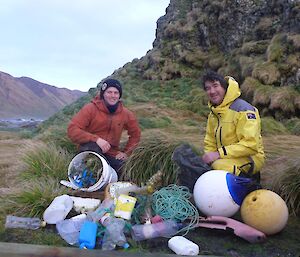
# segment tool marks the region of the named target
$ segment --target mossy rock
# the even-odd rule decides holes
[[[241,69],[241,74],[243,78],[251,76],[252,72],[254,67],[257,62],[254,57],[241,56],[239,59],[239,61]]]
[[[273,93],[274,89],[275,88],[269,85],[264,85],[262,84],[257,87],[256,87],[253,98],[253,103],[254,105],[263,106],[267,106],[267,108],[270,104],[272,99],[271,98],[271,94]]]
[[[286,50],[287,40],[287,35],[285,34],[276,34],[272,39],[268,47],[267,52],[267,60],[270,62],[281,62],[282,59]]]
[[[269,40],[262,40],[260,41],[252,41],[244,43],[241,49],[241,50],[244,55],[261,54],[265,53],[267,49],[269,42]]]
[[[290,42],[294,49],[293,49],[296,53],[296,51],[300,51],[300,34],[295,34],[291,35],[288,35],[288,42]]]
[[[277,67],[277,64],[272,62],[264,62],[256,65],[255,66],[252,73],[252,76],[260,81],[264,84],[269,85],[275,84],[276,85],[280,85],[281,79],[281,75]]]
[[[207,53],[206,53],[199,49],[200,50],[190,51],[186,51],[184,52],[185,54],[182,59],[183,63],[189,66],[193,66],[197,68],[203,68],[203,67],[205,63],[208,58],[208,57]]]
[[[261,83],[256,79],[252,77],[246,77],[244,81],[240,86],[242,93],[242,97],[247,100],[251,102],[252,102],[254,95],[254,93],[257,87],[261,85]]]
[[[213,70],[216,70],[220,68],[224,63],[224,57],[221,55],[217,56],[213,56],[213,57],[209,59],[208,63],[209,67]]]
[[[295,106],[294,101],[295,103],[295,98],[298,94],[297,93],[293,88],[287,87],[285,88],[280,88],[274,91],[271,95],[271,100],[269,108],[272,110],[280,110],[290,116],[294,114],[295,112]]]
[[[276,19],[275,21],[274,17],[262,17],[254,29],[256,35],[260,38],[271,38],[274,34],[276,31]]]

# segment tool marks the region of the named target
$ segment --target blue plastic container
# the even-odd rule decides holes
[[[81,227],[79,237],[79,246],[81,249],[88,248],[86,249],[91,249],[95,248],[97,231],[97,224],[93,222],[87,221],[85,221]]]

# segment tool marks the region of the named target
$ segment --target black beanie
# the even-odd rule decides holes
[[[114,87],[119,91],[120,97],[121,99],[122,95],[122,86],[120,82],[118,80],[114,79],[106,79],[102,84],[100,90],[100,98],[103,99],[103,95],[106,90],[110,87]]]

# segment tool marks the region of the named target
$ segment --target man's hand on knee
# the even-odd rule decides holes
[[[203,162],[207,163],[205,164],[210,164],[214,162],[215,160],[220,159],[220,155],[219,152],[207,152],[209,153],[205,153],[202,157]]]
[[[106,140],[99,138],[98,138],[96,142],[97,144],[101,149],[103,153],[105,153],[110,150],[111,146]]]
[[[119,152],[116,156],[115,158],[119,160],[123,160],[123,161],[127,160],[128,157],[126,153],[122,152]]]

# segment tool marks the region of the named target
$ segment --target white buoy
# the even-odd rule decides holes
[[[234,215],[238,211],[240,207],[233,199],[228,188],[226,176],[228,173],[227,171],[219,170],[212,170],[205,173],[199,177],[195,185],[193,194],[196,205],[200,211],[204,214],[208,216],[221,216],[230,217]]]

